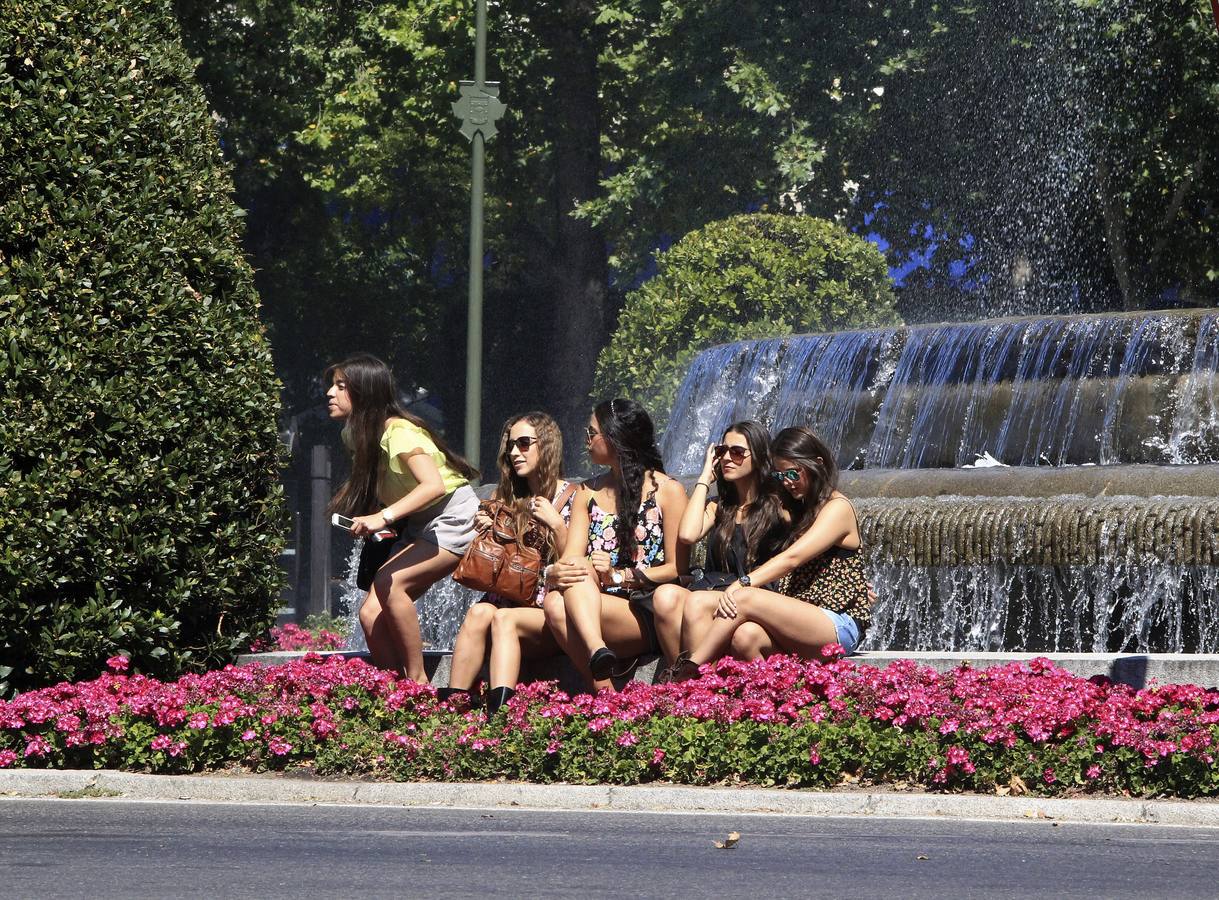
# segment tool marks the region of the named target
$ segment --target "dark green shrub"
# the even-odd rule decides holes
[[[241,220],[202,92],[195,84],[168,2],[150,0],[6,0],[0,7],[0,536],[0,695],[42,683],[96,674],[110,655],[127,654],[138,669],[162,675],[221,664],[268,626],[278,597],[282,509],[277,477],[277,387],[247,263],[239,250]]]
[[[666,418],[676,390],[694,355],[710,346],[731,341],[806,332],[823,332],[898,322],[884,257],[872,244],[832,222],[807,216],[745,214],[713,222],[691,233],[657,257],[658,273],[628,296],[615,333],[599,357],[594,391],[597,397],[628,396],[641,401],[661,422]]]

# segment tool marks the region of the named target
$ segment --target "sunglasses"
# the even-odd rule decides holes
[[[587,440],[591,442],[594,438],[599,437],[601,433],[590,426],[586,426],[585,430],[586,432]]]
[[[507,439],[505,447],[505,452],[510,452],[514,446],[523,453],[528,451],[534,444],[539,443],[540,439],[532,436],[523,436],[515,439]]]
[[[748,448],[740,446],[733,446],[723,444],[715,446],[714,451],[717,457],[729,456],[734,464],[741,464],[749,454]]]
[[[800,470],[796,468],[789,468],[773,472],[771,477],[778,481],[794,483],[800,479]]]

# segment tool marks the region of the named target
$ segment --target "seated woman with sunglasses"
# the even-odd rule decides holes
[[[642,406],[628,399],[615,399],[597,404],[587,428],[589,460],[609,468],[607,473],[580,487],[561,560],[549,569],[552,588],[544,603],[547,622],[560,645],[596,690],[612,688],[611,676],[619,673],[618,656],[633,657],[656,648],[650,590],[658,584],[675,581],[685,566],[687,553],[677,545],[677,526],[687,502],[682,484],[664,474],[651,419]]]
[[[544,562],[551,563],[565,544],[576,486],[560,478],[563,450],[561,431],[552,417],[542,412],[531,412],[509,419],[504,426],[499,461],[500,481],[493,496],[513,509],[517,534],[526,533],[531,522],[545,527],[535,530]],[[515,692],[523,652],[531,656],[550,656],[560,652],[541,609],[546,587],[540,584],[533,603],[525,606],[489,593],[470,607],[455,641],[448,687],[437,691],[441,700],[470,693],[490,649],[490,687],[487,697],[487,714],[494,714]],[[475,527],[482,532],[491,526],[491,519],[481,511],[475,516]]]
[[[727,654],[740,630],[751,626],[758,656],[787,652],[807,658],[817,657],[826,645],[837,642],[849,653],[855,649],[870,623],[871,595],[863,565],[859,526],[852,504],[837,489],[837,468],[830,451],[809,429],[799,427],[782,430],[770,445],[777,476],[796,506],[794,534],[787,547],[771,559],[750,569],[720,595],[720,605],[703,639],[678,662],[677,680],[697,677],[699,666]],[[778,581],[775,591],[753,586]]]
[[[747,421],[731,424],[723,434],[722,443],[708,447],[704,466],[678,527],[678,541],[687,546],[707,538],[706,568],[692,571],[694,578],[687,586],[668,584],[658,587],[653,598],[657,632],[665,658],[672,663],[681,651],[696,647],[705,634],[720,603],[720,592],[747,572],[758,561],[768,559],[780,550],[790,528],[771,465],[768,431],[757,422]],[[754,642],[749,640],[753,626],[734,635],[733,652],[745,659],[752,658]],[[712,478],[716,483],[717,499],[708,500]],[[672,669],[661,673],[661,681],[672,678]]]

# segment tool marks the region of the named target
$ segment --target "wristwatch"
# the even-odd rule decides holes
[[[749,575],[746,574],[741,576],[738,580],[739,584],[743,587],[750,587],[752,583]]]
[[[616,569],[611,571],[611,581],[616,586],[621,586],[624,582],[624,574],[619,570]]]

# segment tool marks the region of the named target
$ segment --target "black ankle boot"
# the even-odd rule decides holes
[[[487,718],[490,719],[515,695],[516,691],[514,688],[506,687],[495,687],[488,690],[485,696],[485,703]]]
[[[463,697],[469,702],[472,703],[469,689],[456,688],[452,687],[443,687],[437,689],[437,700],[442,703],[455,698],[459,699]]]
[[[591,655],[589,663],[590,671],[594,679],[599,681],[610,678],[618,662],[618,658],[614,652],[607,647],[601,647]]]

